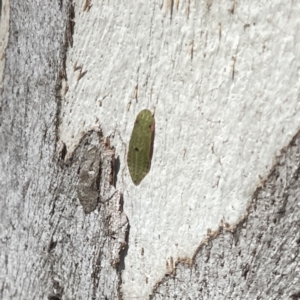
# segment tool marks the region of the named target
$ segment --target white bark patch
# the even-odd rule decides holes
[[[60,138],[71,152],[75,149],[83,133],[92,127],[101,125],[105,136],[116,133],[113,142],[122,167],[118,179],[118,188],[124,192],[124,209],[130,221],[129,249],[125,261],[122,290],[124,299],[146,299],[156,281],[165,273],[171,271],[177,258],[190,258],[208,230],[216,230],[221,222],[234,224],[242,217],[254,191],[272,167],[274,158],[298,130],[300,111],[298,98],[300,85],[299,80],[299,40],[298,19],[300,8],[296,1],[287,5],[278,0],[245,2],[187,1],[159,1],[128,1],[92,2],[90,9],[85,9],[82,1],[75,1],[75,23],[73,39],[73,48],[69,49],[66,66],[69,89],[63,100],[59,132]],[[156,132],[151,170],[138,188],[131,182],[126,164],[126,152],[135,116],[142,108],[155,109]]]

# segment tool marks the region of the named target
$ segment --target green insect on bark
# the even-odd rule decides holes
[[[127,160],[129,170],[132,180],[135,185],[139,185],[140,183],[150,170],[153,150],[153,146],[155,131],[155,120],[153,114],[147,109],[143,109],[145,110],[140,111],[135,121],[129,145],[129,148]]]

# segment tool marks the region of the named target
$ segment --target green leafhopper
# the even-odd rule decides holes
[[[153,150],[153,146],[155,131],[155,122],[154,115],[147,109],[143,109],[145,110],[140,111],[135,121],[129,145],[129,149],[127,159],[128,166],[129,170],[132,180],[135,185],[139,185],[140,183],[150,170]]]

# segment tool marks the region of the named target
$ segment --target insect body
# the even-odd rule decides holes
[[[153,146],[155,130],[155,122],[153,114],[147,109],[144,109],[137,115],[129,144],[129,148],[127,160],[129,170],[132,180],[135,185],[139,185],[140,183],[150,170],[153,150]]]

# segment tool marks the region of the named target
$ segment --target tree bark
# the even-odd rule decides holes
[[[127,218],[122,212],[122,196],[114,187],[114,150],[109,147],[109,140],[103,138],[101,132],[91,131],[84,136],[70,160],[64,162],[65,146],[58,143],[56,148],[58,117],[60,102],[59,91],[64,74],[63,63],[66,53],[66,48],[71,39],[70,16],[72,9],[71,2],[55,1],[29,2],[13,0],[10,4],[10,34],[6,54],[6,61],[3,79],[1,122],[1,181],[0,185],[1,197],[1,280],[0,299],[111,299],[117,299],[119,295],[120,271],[122,267],[121,254],[126,248],[126,241],[128,230]],[[97,213],[85,216],[77,199],[76,191],[86,213],[97,208]]]
[[[288,146],[276,160],[276,164],[266,181],[257,190],[254,195],[245,217],[238,225],[232,228],[229,224],[223,224],[218,231],[212,234],[200,245],[191,261],[178,262],[172,273],[168,274],[157,284],[150,299],[167,299],[174,299],[178,296],[183,299],[300,299],[299,249],[300,237],[299,206],[300,138],[300,134],[297,134]]]
[[[202,112],[201,117],[213,130],[199,143],[192,130],[187,129],[193,144],[185,145],[189,138],[182,141],[181,148],[168,150],[166,144],[158,142],[169,138],[174,144],[179,139],[167,121],[172,119],[168,110],[178,92],[168,69],[163,69],[166,63],[176,70],[176,64],[180,64],[182,49],[187,50],[183,61],[192,68],[198,65],[197,55],[205,58],[206,54],[202,47],[212,51],[203,30],[191,38],[193,24],[183,35],[192,41],[186,46],[182,37],[180,47],[170,54],[160,49],[158,44],[147,44],[139,35],[138,24],[133,23],[139,18],[151,20],[151,26],[161,29],[161,36],[150,30],[149,40],[168,36],[172,25],[182,21],[181,11],[185,12],[186,20],[197,20],[199,11],[203,12],[204,27],[211,26],[209,14],[215,2],[202,0],[203,8],[190,1],[154,1],[151,13],[140,16],[140,12],[149,8],[147,3],[133,3],[137,7],[132,18],[134,42],[129,42],[129,52],[147,53],[146,68],[151,65],[150,71],[140,73],[138,68],[133,94],[123,110],[127,112],[135,105],[148,103],[139,95],[152,95],[155,83],[146,91],[141,90],[158,74],[167,79],[171,87],[163,85],[161,93],[165,96],[163,88],[169,89],[171,96],[163,110],[157,101],[149,100],[157,109],[156,147],[153,160],[154,176],[139,190],[134,190],[126,178],[126,151],[117,151],[112,142],[115,136],[107,134],[109,125],[100,122],[100,126],[91,126],[86,130],[64,117],[67,111],[77,121],[76,112],[69,108],[67,93],[76,94],[85,75],[93,72],[75,64],[76,82],[73,86],[68,71],[72,56],[80,47],[71,52],[74,43],[74,30],[79,13],[74,2],[62,0],[52,1],[45,0],[33,1],[3,1],[1,21],[10,19],[8,25],[1,28],[1,39],[9,34],[8,43],[1,56],[1,62],[5,62],[1,81],[0,140],[0,299],[47,299],[51,300],[86,299],[300,299],[299,249],[300,237],[299,206],[299,177],[300,135],[295,134],[286,147],[275,149],[281,155],[276,156],[274,165],[254,193],[238,222],[230,224],[225,220],[219,223],[219,215],[213,221],[216,228],[211,229],[205,224],[206,238],[194,228],[190,229],[184,210],[190,199],[183,199],[182,208],[175,200],[180,200],[181,184],[170,171],[180,160],[179,151],[184,159],[190,148],[196,150],[209,144],[209,151],[216,157],[217,143],[205,141],[222,129],[221,121],[210,120],[219,106],[212,101],[209,105],[213,114],[207,117]],[[132,212],[131,219],[125,215],[123,204],[140,191],[145,192],[145,197],[138,200],[146,205],[157,190],[162,203],[154,202],[141,211],[140,224]],[[180,132],[198,115],[197,111],[190,115],[178,113],[176,103],[172,107]],[[172,257],[167,251],[178,253],[173,248],[179,232],[187,241],[181,248],[195,255]],[[208,165],[199,163],[199,167],[206,167],[203,172],[216,176],[216,189],[222,179],[211,166],[222,163],[221,153],[218,162]],[[103,91],[99,106],[106,100],[106,88],[122,90],[122,86],[113,86],[119,77],[108,73],[114,80],[106,86],[102,77]],[[187,162],[177,175],[185,177],[196,158],[187,154]],[[236,57],[232,57],[229,74],[229,88],[236,79]],[[232,1],[231,9],[227,11],[227,25],[233,20],[239,24],[240,15],[234,17],[236,1]],[[196,223],[205,222],[214,217],[204,212],[205,206],[195,208],[203,220],[196,216]],[[195,179],[188,185],[194,194],[200,193],[203,201],[214,194],[202,195],[201,184],[194,185]],[[180,78],[180,82],[191,90],[197,89],[200,82],[188,81],[190,75]],[[156,227],[165,222],[164,230],[157,236],[148,228],[150,220]],[[79,8],[86,13],[99,5],[85,0]],[[280,30],[278,36],[286,38],[282,57],[290,53],[288,36]],[[67,124],[69,120],[72,129],[83,129],[73,143]],[[123,73],[120,77],[127,78],[125,62],[127,58],[124,53],[124,59],[116,62]],[[201,76],[205,82],[206,75],[215,80],[212,63]],[[164,12],[160,17],[168,20],[163,25],[153,18],[158,9]],[[112,26],[108,25],[99,16],[100,30],[110,32]],[[169,194],[174,189],[176,194],[168,212],[167,208]],[[192,234],[198,246],[193,248],[188,245],[188,234]],[[160,164],[164,152],[176,159]],[[126,116],[118,135],[122,136],[130,117]],[[121,28],[116,34],[121,34],[126,26],[117,19],[112,21]],[[222,24],[212,29],[221,41]],[[241,120],[252,110],[250,106],[242,109]],[[247,45],[241,44],[239,50],[247,58]],[[297,52],[297,34],[293,34],[293,51]],[[297,125],[283,135],[288,141]],[[162,219],[155,219],[155,207],[160,205],[157,212],[162,213]],[[241,25],[245,29],[255,26],[254,22]],[[264,127],[253,139],[270,130]],[[144,249],[142,237],[144,236],[150,246]],[[147,270],[150,264],[159,265],[159,272],[154,268]],[[105,121],[114,119],[113,108]],[[254,43],[262,37],[248,35]],[[104,42],[100,48],[111,55]],[[242,140],[242,146],[249,150],[247,140]],[[169,238],[171,245],[162,243],[164,237]],[[219,54],[219,47],[211,56],[215,59]],[[288,107],[288,100],[282,98],[283,107]],[[104,11],[103,15],[111,19],[110,11]],[[111,92],[111,98],[118,99],[119,94]],[[290,12],[299,8],[292,2]],[[296,108],[293,123],[298,123]],[[110,2],[112,10],[120,5]],[[267,90],[266,84],[255,91]],[[79,114],[96,109],[92,106]],[[230,125],[231,131],[241,123]],[[165,54],[169,61],[159,60]],[[126,145],[127,137],[118,144]],[[157,176],[161,185],[154,185]],[[112,35],[108,41],[119,40]],[[133,253],[129,258],[128,252],[131,246]],[[191,102],[185,102],[181,107],[189,106]],[[133,89],[130,81],[126,90]],[[261,151],[268,147],[262,142]],[[115,106],[124,106],[120,100]],[[160,266],[161,259],[167,265]],[[131,238],[130,230],[136,232]],[[226,43],[230,42],[229,32]],[[166,40],[163,45],[173,42]],[[156,58],[161,63],[156,66]],[[164,131],[164,126],[172,129]],[[140,257],[134,251],[140,251]]]

